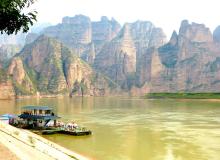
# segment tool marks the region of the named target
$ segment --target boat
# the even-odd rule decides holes
[[[53,109],[47,106],[25,106],[23,107],[22,108],[22,114],[18,116],[21,120],[21,123],[18,124],[17,127],[28,129],[30,129],[35,132],[39,132],[44,135],[57,134],[64,134],[76,136],[91,135],[92,133],[91,131],[86,129],[86,128],[75,125],[71,123],[66,123],[68,124],[62,123],[62,125],[61,126],[59,121],[58,123],[58,119],[62,118],[60,117],[55,114],[54,115]]]
[[[82,129],[69,130],[61,129],[50,129],[48,130],[42,130],[41,134],[42,133],[44,135],[58,134],[62,134],[71,135],[78,136],[91,135],[92,133],[90,130]]]

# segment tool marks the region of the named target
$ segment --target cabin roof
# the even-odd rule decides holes
[[[12,114],[4,114],[0,116],[2,118],[17,118],[19,116]]]
[[[47,106],[25,106],[21,108],[24,110],[52,110],[52,108]]]
[[[43,120],[55,120],[61,118],[55,115],[55,116],[50,115],[46,116],[42,115],[44,116],[38,115],[34,115],[22,114],[18,116],[23,119],[27,119],[38,120],[36,119]]]

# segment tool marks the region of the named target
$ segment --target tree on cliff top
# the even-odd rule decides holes
[[[15,33],[16,35],[18,31],[22,30],[22,32],[27,32],[35,20],[36,22],[36,16],[37,12],[35,11],[24,13],[24,9],[28,8],[29,6],[33,4],[35,0],[0,0],[0,30],[1,34],[6,33],[9,35]]]

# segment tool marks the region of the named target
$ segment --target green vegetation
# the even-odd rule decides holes
[[[210,71],[213,72],[217,72],[220,68],[220,57],[217,57],[215,61],[210,64]]]
[[[33,95],[33,93],[32,93],[26,89],[23,85],[18,84],[17,82],[13,81],[13,85],[16,93],[18,95]]]
[[[144,96],[144,97],[150,99],[220,99],[220,93],[149,93]]]
[[[31,24],[32,25],[33,25],[33,21],[36,21],[36,16],[37,12],[35,11],[25,14],[24,11],[25,10],[34,3],[34,0],[1,0],[0,3],[0,32],[3,33],[11,34],[16,33],[20,30],[24,31],[22,32],[27,32],[29,29]]]
[[[6,73],[3,69],[0,69],[0,82],[6,82],[8,79],[8,77]]]
[[[35,91],[37,91],[37,86],[38,78],[36,77],[38,77],[36,72],[31,68],[27,66],[28,65],[24,63],[24,68],[29,78],[29,83],[32,83]]]
[[[168,43],[169,44],[167,44],[163,46],[158,49],[160,57],[161,57],[162,63],[164,65],[168,68],[174,68],[177,62],[178,55],[177,57],[178,51],[178,47],[176,46],[174,46]]]

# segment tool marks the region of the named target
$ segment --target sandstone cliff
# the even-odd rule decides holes
[[[26,38],[26,44],[33,42],[38,36],[42,34],[55,38],[60,41],[64,44],[73,49],[75,54],[90,64],[92,64],[97,53],[98,54],[99,53],[105,43],[110,41],[115,37],[116,37],[121,28],[120,24],[114,19],[109,20],[108,18],[103,16],[100,21],[94,22],[91,21],[89,17],[82,15],[77,15],[73,17],[65,17],[62,19],[62,23],[61,23],[57,25],[48,27],[43,30],[40,34],[32,33],[28,34]]]
[[[15,93],[14,88],[12,82],[8,76],[7,72],[5,72],[0,66],[0,100],[5,99],[11,99],[15,98]]]
[[[50,95],[65,94],[69,94],[73,95],[77,93],[77,95],[105,95],[110,89],[108,80],[99,74],[93,71],[91,67],[75,55],[72,50],[56,40],[52,38],[42,35],[35,41],[25,46],[22,51],[13,58],[8,68],[8,73],[12,78],[15,89],[17,95]],[[101,82],[97,84],[98,80]],[[76,85],[78,87],[76,90]]]
[[[151,22],[139,21],[133,23],[128,23],[124,25],[124,26],[118,34],[116,38],[115,38],[110,42],[105,44],[100,53],[96,57],[94,66],[95,68],[111,78],[125,89],[129,89],[137,83],[142,83],[144,74],[144,69],[142,65],[138,65],[141,63],[143,55],[147,48],[154,47],[158,47],[162,45],[166,42],[166,36],[160,28],[156,28]]]
[[[152,66],[148,65],[145,69],[145,73],[148,72],[148,77],[145,82],[147,84],[150,86],[150,92],[218,92],[220,89],[219,78],[219,57],[220,49],[219,44],[213,41],[213,37],[209,29],[202,24],[193,23],[189,25],[188,21],[184,20],[181,24],[181,26],[178,34],[174,31],[170,40],[168,43],[150,52],[146,52],[146,54],[142,58],[147,60]],[[146,62],[144,59],[142,63],[146,66]],[[217,33],[214,39],[217,41]],[[153,74],[152,69],[157,70]],[[152,57],[157,57],[156,60]],[[149,70],[151,72],[149,75]]]

